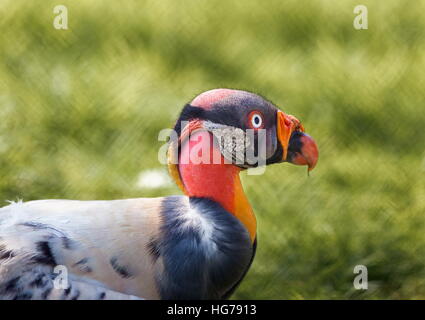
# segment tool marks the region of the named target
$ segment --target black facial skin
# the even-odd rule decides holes
[[[281,162],[283,149],[278,142],[276,130],[277,116],[278,109],[271,103],[256,94],[240,91],[236,91],[235,93],[214,103],[210,108],[206,109],[188,104],[183,109],[177,122],[174,129],[180,137],[181,131],[181,122],[196,119],[211,121],[211,122],[239,128],[245,131],[248,129],[254,129],[250,125],[249,114],[254,111],[258,112],[262,115],[263,123],[262,129],[266,129],[266,164]],[[257,135],[255,134],[254,154],[258,155]],[[246,163],[244,167],[256,167],[258,163],[252,164]]]

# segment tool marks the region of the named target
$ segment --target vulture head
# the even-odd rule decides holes
[[[219,203],[227,210],[239,218],[249,231],[253,240],[255,236],[256,223],[254,215],[239,180],[239,171],[247,169],[277,163],[287,162],[297,165],[307,165],[310,172],[315,166],[318,159],[318,148],[313,139],[305,133],[304,127],[296,117],[287,114],[268,101],[256,94],[240,90],[224,89],[214,89],[203,93],[199,95],[184,107],[175,125],[176,137],[169,142],[168,157],[170,174],[184,193],[190,197],[202,197],[211,199]]]
[[[289,115],[275,107],[272,103],[253,93],[239,90],[223,89],[214,89],[201,94],[184,107],[175,126],[175,130],[178,136],[178,145],[180,149],[187,139],[198,131],[207,131],[214,140],[210,141],[210,147],[217,146],[226,163],[230,163],[243,169],[257,166],[261,164],[269,164],[287,162],[297,165],[307,165],[310,172],[315,166],[318,159],[318,149],[316,143],[305,131],[304,127],[296,117]],[[199,154],[192,153],[192,156],[199,156],[205,162],[209,161],[214,165],[214,159],[201,154],[205,149],[199,148]],[[181,153],[178,159],[173,160],[182,160]],[[201,143],[201,136],[196,142]],[[172,148],[177,146],[171,144]]]

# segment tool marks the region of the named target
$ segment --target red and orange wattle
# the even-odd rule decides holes
[[[244,192],[239,176],[241,169],[233,164],[226,163],[219,149],[213,145],[213,139],[212,134],[204,130],[196,130],[191,133],[191,138],[182,142],[180,153],[178,168],[184,191],[187,196],[208,198],[215,201],[241,221],[248,231],[250,235],[251,240],[254,241],[256,234],[256,221],[254,213]],[[194,148],[197,150],[208,150],[209,154],[209,159],[208,163],[199,163],[190,156]],[[220,163],[213,163],[213,159],[220,159]],[[203,158],[201,154],[198,154],[199,158]]]

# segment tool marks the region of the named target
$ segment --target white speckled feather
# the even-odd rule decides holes
[[[149,250],[149,241],[158,235],[160,222],[159,217],[161,198],[146,199],[140,198],[123,200],[101,201],[45,200],[12,203],[8,206],[0,208],[0,266],[0,298],[10,298],[2,291],[1,287],[17,277],[21,277],[20,282],[24,279],[20,273],[26,272],[27,281],[31,280],[31,272],[38,268],[45,268],[47,266],[35,265],[32,259],[47,241],[56,264],[66,266],[74,285],[80,287],[80,296],[86,298],[96,298],[99,294],[97,286],[109,289],[105,298],[128,298],[132,296],[154,299],[159,298],[155,283],[155,273],[161,265],[160,259],[154,260]],[[97,293],[93,296],[86,294],[88,289]],[[24,284],[20,283],[20,291],[24,290]],[[53,298],[53,290],[47,298]],[[91,281],[95,281],[99,284],[95,286]]]

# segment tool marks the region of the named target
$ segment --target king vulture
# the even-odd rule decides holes
[[[202,93],[184,107],[174,127],[177,138],[169,141],[168,153],[169,173],[185,194],[158,198],[141,198],[105,201],[49,200],[11,202],[8,206],[0,208],[0,299],[219,299],[226,299],[231,295],[250,267],[256,248],[256,218],[242,187],[238,173],[257,165],[235,159],[232,147],[211,143],[215,138],[214,129],[242,132],[264,130],[266,139],[264,143],[265,164],[288,162],[313,168],[318,160],[318,149],[312,138],[304,133],[304,128],[296,118],[286,114],[258,95],[244,91],[227,89],[216,89]],[[220,162],[195,161],[187,154],[198,153],[205,146],[212,146],[204,152]],[[260,143],[251,143],[256,152],[260,149]]]

